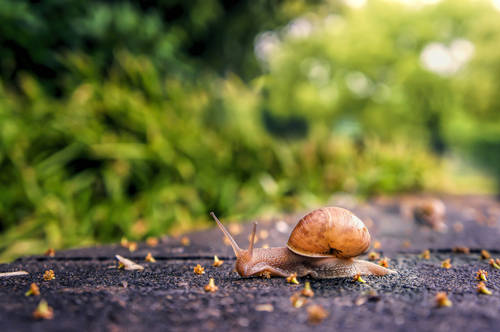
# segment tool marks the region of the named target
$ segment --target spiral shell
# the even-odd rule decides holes
[[[287,247],[292,251],[299,255],[311,257],[328,257],[349,258],[358,256],[368,249],[371,239],[367,228],[361,220],[348,210],[337,207],[327,207],[315,210],[304,216],[298,223],[292,232],[287,243]]]

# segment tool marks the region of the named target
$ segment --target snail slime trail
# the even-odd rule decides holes
[[[361,220],[348,210],[337,207],[326,207],[312,211],[300,219],[290,235],[286,247],[264,248],[254,248],[254,242],[257,224],[254,222],[248,249],[241,249],[227,230],[213,212],[210,213],[223,233],[229,240],[236,257],[236,271],[243,277],[249,277],[266,275],[281,277],[287,277],[295,272],[298,277],[309,276],[322,279],[345,277],[353,277],[357,275],[376,275],[381,276],[396,272],[373,263],[355,258],[366,251],[370,244],[371,238],[367,228]]]

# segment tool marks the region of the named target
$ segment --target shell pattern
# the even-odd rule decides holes
[[[310,257],[327,257],[350,258],[358,256],[367,250],[370,244],[370,235],[367,228],[361,220],[348,210],[337,207],[327,207],[315,210],[304,216],[298,223],[290,235],[287,246],[290,250],[300,255]]]

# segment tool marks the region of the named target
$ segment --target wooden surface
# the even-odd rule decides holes
[[[243,279],[233,272],[234,259],[230,247],[224,244],[220,231],[215,229],[189,234],[190,245],[184,247],[178,238],[164,238],[155,248],[142,243],[134,253],[118,245],[70,250],[56,253],[55,257],[37,256],[22,258],[12,263],[0,265],[0,272],[27,270],[29,275],[0,279],[0,325],[3,331],[146,331],[303,331],[307,330],[406,331],[445,331],[496,330],[500,325],[500,273],[479,257],[481,248],[489,250],[493,257],[500,257],[500,203],[491,197],[441,197],[447,208],[446,220],[447,232],[439,232],[416,222],[407,213],[417,198],[411,197],[375,199],[367,202],[358,202],[348,196],[337,196],[331,205],[343,206],[352,210],[368,224],[373,241],[381,242],[379,253],[390,258],[390,267],[397,270],[399,274],[382,277],[365,277],[366,285],[347,279],[317,280],[302,278],[299,285],[291,285],[281,278],[264,279],[260,278]],[[258,233],[266,229],[268,238],[258,240],[257,245],[282,246],[299,215],[286,218],[259,222]],[[316,295],[301,308],[294,308],[288,298],[303,287],[305,281],[310,281]],[[34,320],[31,314],[43,297],[55,311],[52,320]],[[309,323],[307,309],[312,304],[320,304],[330,315],[316,326]],[[132,259],[146,267],[141,271],[117,270],[116,254]],[[487,286],[493,295],[478,294],[475,276],[479,268],[488,271]],[[441,291],[447,292],[454,305],[450,308],[436,308],[435,295]],[[250,226],[246,224],[236,238],[242,247],[247,247]],[[41,295],[28,297],[24,295],[33,281],[39,285]],[[211,276],[220,290],[207,294],[203,289]],[[55,280],[44,281],[42,273],[50,268],[55,272]],[[226,261],[218,268],[212,267],[213,254]],[[197,275],[192,272],[196,264],[204,265],[206,274]],[[430,261],[418,257],[423,249],[431,249]],[[451,258],[452,268],[444,270],[440,263],[447,258]],[[148,251],[157,259],[156,263],[143,262]],[[455,252],[457,247],[468,247],[471,253],[466,254]]]

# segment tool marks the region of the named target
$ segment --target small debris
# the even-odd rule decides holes
[[[386,257],[385,257],[381,259],[377,262],[378,264],[379,265],[383,267],[389,267],[389,262],[388,264],[389,259]]]
[[[264,244],[263,243],[262,248],[266,249],[270,247],[269,244]]]
[[[439,307],[450,307],[452,306],[452,302],[448,299],[447,294],[444,292],[438,292],[435,297],[436,305]]]
[[[274,308],[272,304],[260,304],[255,307],[256,311],[265,312],[273,312],[274,310]]]
[[[53,248],[49,248],[44,254],[45,256],[54,257],[55,255],[55,250]]]
[[[360,306],[367,302],[367,297],[363,296],[361,296],[359,297],[354,300],[354,304],[357,306]]]
[[[119,261],[119,265],[118,268],[122,268],[126,270],[142,270],[145,268],[144,267],[134,262],[119,255],[115,255],[116,259]]]
[[[40,294],[39,288],[36,283],[31,283],[30,288],[25,294],[25,296],[32,296],[30,295],[39,296]]]
[[[286,278],[286,281],[291,284],[296,284],[296,285],[300,283],[298,282],[297,277],[297,273],[294,273],[292,274]]]
[[[50,307],[46,301],[42,299],[33,313],[33,317],[36,319],[46,319],[48,320],[53,318],[53,308]]]
[[[307,299],[300,295],[300,293],[296,292],[298,293],[294,293],[290,298],[291,303],[294,308],[299,308],[303,306],[307,301]]]
[[[407,240],[403,242],[402,245],[403,248],[410,248],[411,246],[411,242],[408,240]]]
[[[217,256],[214,256],[214,261],[212,265],[215,267],[218,267],[222,265],[224,261],[219,259]]]
[[[443,262],[442,260],[441,268],[442,267],[446,269],[448,269],[452,267],[451,260],[449,257],[447,260],[446,258]]]
[[[305,284],[304,288],[301,292],[301,296],[302,295],[306,297],[313,297],[314,295],[314,293],[311,287],[310,282],[307,281]]]
[[[307,312],[308,310],[308,321],[313,324],[317,324],[323,321],[329,315],[327,311],[322,307],[319,305],[314,304],[308,307]]]
[[[376,249],[380,249],[381,247],[381,242],[379,241],[374,241],[373,248]]]
[[[127,288],[128,286],[128,282],[126,281],[122,281],[121,283],[123,288]]]
[[[374,261],[380,259],[380,255],[376,252],[375,251],[371,251],[368,255],[368,259],[371,261]]]
[[[230,246],[231,244],[230,240],[225,236],[224,237],[223,242],[226,246]]]
[[[149,237],[146,239],[146,243],[148,246],[155,247],[157,246],[159,242],[158,238],[154,237]]]
[[[356,274],[353,279],[355,282],[366,283],[366,281],[362,279],[361,274]]]
[[[12,272],[8,272],[0,273],[0,279],[1,277],[5,277],[20,276],[26,275],[30,274],[26,271],[14,271]]]
[[[145,261],[148,262],[152,262],[152,263],[156,262],[155,258],[152,256],[151,252],[148,252],[147,256],[145,257]]]
[[[55,274],[53,270],[46,270],[43,275],[43,279],[46,281],[49,281],[55,279]]]
[[[490,258],[489,263],[492,267],[496,269],[500,269],[500,259],[495,259],[497,260],[491,259]]]
[[[271,278],[271,273],[269,271],[265,271],[261,273],[260,276],[264,278],[269,279]]]
[[[481,269],[476,272],[476,279],[478,280],[487,281],[487,278],[488,272],[484,270],[482,270]]]
[[[120,241],[120,245],[125,248],[128,248],[129,246],[129,242],[127,238],[126,237],[122,237]]]
[[[215,285],[214,278],[210,278],[209,281],[209,282],[204,288],[205,291],[208,292],[212,292],[212,293],[217,291],[218,289],[219,288]]]
[[[190,244],[190,239],[186,236],[185,236],[181,238],[181,244],[184,246],[189,246]]]
[[[481,250],[481,259],[489,259],[491,257],[490,253],[486,250]]]
[[[428,260],[430,259],[430,250],[424,250],[420,255],[419,257],[423,259]]]
[[[130,242],[128,246],[129,251],[132,252],[136,251],[138,247],[137,243],[135,242]]]
[[[480,293],[487,295],[491,295],[492,293],[486,286],[484,282],[482,281],[478,283],[477,287],[477,291]]]
[[[370,289],[370,290],[363,292],[361,296],[357,297],[354,301],[354,304],[358,306],[360,306],[369,301],[370,302],[376,302],[380,301],[381,298],[374,289]]]
[[[194,267],[193,272],[196,274],[201,275],[205,273],[204,268],[199,264],[198,264]]]
[[[470,249],[466,247],[454,247],[452,250],[457,253],[462,254],[466,254],[466,255],[470,254]]]

